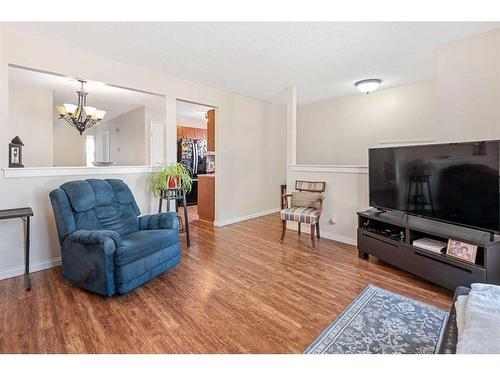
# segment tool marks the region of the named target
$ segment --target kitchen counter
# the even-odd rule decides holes
[[[198,176],[198,215],[200,219],[212,222],[215,220],[215,174],[202,174]]]

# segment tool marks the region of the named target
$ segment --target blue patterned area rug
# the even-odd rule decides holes
[[[428,304],[424,303],[396,294],[370,284],[350,305],[306,350],[305,354],[413,354],[434,353],[436,349],[440,335],[448,316],[447,312]]]

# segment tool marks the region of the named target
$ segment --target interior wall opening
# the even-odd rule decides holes
[[[178,99],[176,103],[177,129],[177,162],[181,163],[187,167],[192,177],[192,187],[187,196],[187,202],[190,221],[201,219],[213,223],[215,219],[215,178],[216,164],[215,131],[216,126],[215,107],[190,102]]]
[[[18,66],[8,66],[9,92],[9,140],[19,136],[23,143],[23,166],[28,167],[70,167],[145,166],[153,164],[149,139],[152,123],[166,123],[166,100],[165,96],[84,79],[80,79]]]

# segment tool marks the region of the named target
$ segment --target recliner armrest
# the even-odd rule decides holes
[[[114,258],[116,249],[120,246],[121,240],[120,234],[111,230],[77,230],[66,236],[63,242],[61,251],[64,275],[66,279],[89,290],[103,295],[110,296],[116,293],[116,288],[114,278],[114,271],[115,267]]]
[[[73,232],[66,237],[65,241],[69,241],[87,245],[101,245],[104,249],[106,253],[107,251],[114,252],[115,249],[120,246],[121,240],[120,234],[114,231],[108,230],[78,230]]]
[[[175,212],[165,212],[156,214],[146,215],[139,217],[139,226],[140,230],[168,229],[179,229],[179,215]]]

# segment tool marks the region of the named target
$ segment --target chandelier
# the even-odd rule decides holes
[[[81,84],[80,90],[76,92],[78,96],[77,105],[71,104],[64,104],[56,107],[59,115],[59,119],[65,119],[69,124],[77,129],[81,136],[85,130],[102,122],[106,111],[98,110],[94,107],[87,106],[87,97],[88,93],[84,90],[84,84],[87,81],[79,80]]]

